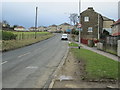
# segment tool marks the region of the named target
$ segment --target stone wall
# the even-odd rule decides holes
[[[120,58],[120,40],[118,40],[118,44],[117,53]]]
[[[103,50],[103,43],[99,43],[101,42],[97,43],[97,49]]]

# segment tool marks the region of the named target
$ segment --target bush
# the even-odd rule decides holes
[[[2,40],[9,40],[16,39],[17,35],[15,35],[11,32],[2,31]]]
[[[92,40],[88,40],[88,46],[93,47],[94,45],[94,41]]]
[[[72,29],[72,34],[79,35],[79,31],[75,30],[77,29]]]

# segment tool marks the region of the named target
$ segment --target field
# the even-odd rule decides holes
[[[27,39],[35,38],[35,34],[37,38],[38,37],[45,35],[50,34],[49,32],[14,32],[12,31],[12,33],[16,35],[17,35],[17,36],[16,40],[20,40]],[[11,32],[11,31],[7,31],[7,32]]]
[[[16,36],[17,34],[16,40],[2,40],[1,43],[1,47],[0,51],[6,51],[18,48],[25,46],[30,45],[34,43],[39,42],[39,41],[47,39],[55,35],[51,34],[53,33],[45,32],[35,32],[37,33],[33,32],[11,32],[14,33]],[[7,31],[10,32],[12,31]],[[36,39],[35,37],[36,35]]]
[[[85,68],[84,71],[84,79],[91,80],[91,79],[94,80],[109,79],[118,80],[119,77],[117,76],[120,76],[119,70],[118,70],[120,63],[120,62],[115,61],[111,59],[96,53],[86,49],[80,48],[82,49],[72,48],[69,50],[73,53],[77,60],[78,60],[84,63]]]

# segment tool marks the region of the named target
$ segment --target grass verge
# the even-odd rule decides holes
[[[78,47],[78,44],[72,42],[68,44],[70,45],[68,46],[74,47]]]
[[[98,79],[96,80],[107,79],[111,79],[118,80],[119,77],[120,79],[120,74],[118,70],[118,66],[120,66],[120,62],[115,61],[102,55],[96,53],[86,49],[80,48],[82,49],[71,48],[70,50],[76,58],[76,59],[81,61],[84,62],[85,66],[84,64],[84,70],[85,68],[84,72],[85,72],[83,76],[84,76],[84,79],[89,80],[94,80]]]
[[[25,46],[30,45],[34,43],[36,43],[43,40],[47,39],[53,36],[53,34],[49,33],[51,34],[47,34],[36,38],[37,39],[33,38],[29,39],[18,40],[14,40],[2,41],[2,47],[1,51],[6,51],[18,48]]]

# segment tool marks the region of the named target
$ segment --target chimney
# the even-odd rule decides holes
[[[88,10],[90,10],[94,11],[93,7],[88,7]]]

